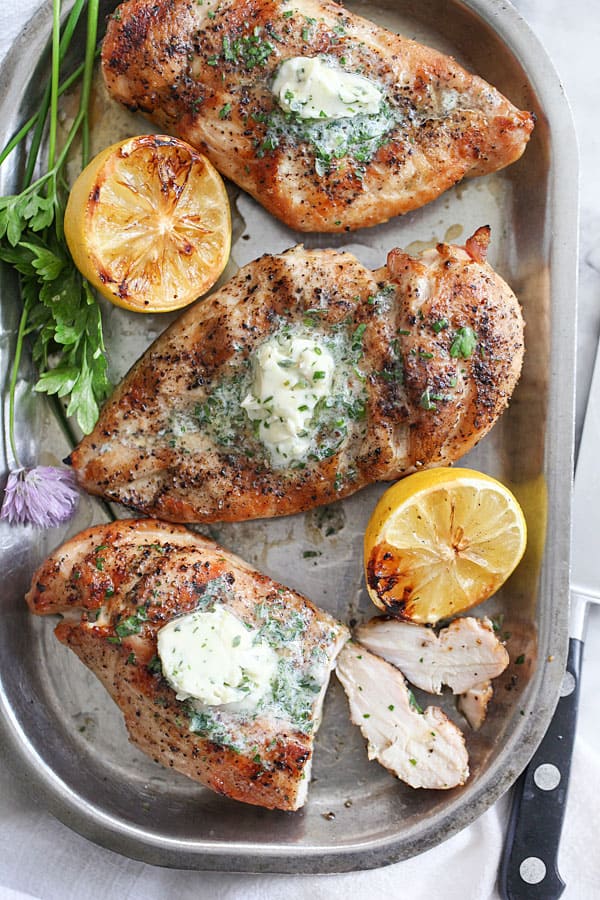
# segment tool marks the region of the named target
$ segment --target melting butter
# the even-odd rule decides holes
[[[164,676],[180,700],[192,698],[208,706],[236,703],[245,705],[253,705],[268,692],[271,680],[275,674],[278,662],[277,652],[260,639],[258,631],[247,626],[222,605],[216,604],[211,610],[194,612],[171,621],[158,631],[158,651]]]
[[[313,420],[318,402],[331,394],[335,362],[331,352],[319,342],[313,339],[290,335],[279,335],[266,340],[255,352],[253,360],[253,379],[250,391],[241,404],[250,419],[258,423],[257,432],[258,437],[270,454],[273,466],[283,467],[294,461],[305,459],[315,436],[317,425]]]
[[[332,119],[349,118],[361,114],[378,114],[383,98],[383,93],[378,86],[368,79],[358,74],[347,72],[321,57],[295,57],[285,60],[280,66],[272,86],[272,90],[281,108],[287,112],[292,112],[305,119]]]

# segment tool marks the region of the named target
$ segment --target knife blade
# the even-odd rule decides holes
[[[509,900],[554,900],[562,895],[565,885],[556,866],[566,803],[572,754],[577,720],[581,663],[589,602],[600,603],[600,555],[598,551],[598,536],[600,532],[600,467],[597,462],[600,443],[600,349],[597,350],[576,469],[572,504],[573,524],[571,548],[571,597],[568,658],[556,710],[547,732],[528,766],[515,786],[512,809],[500,868],[499,885],[501,895]]]

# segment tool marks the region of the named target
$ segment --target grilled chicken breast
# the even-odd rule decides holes
[[[457,618],[437,634],[430,628],[389,618],[377,617],[355,629],[355,637],[358,642],[397,667],[412,684],[425,691],[440,695],[443,685],[448,685],[455,694],[462,694],[501,674],[509,663],[509,656],[504,646],[497,638],[489,620],[470,617]]]
[[[184,522],[232,521],[296,513],[343,497],[374,481],[395,479],[424,466],[449,464],[471,449],[492,426],[506,406],[520,372],[523,350],[523,324],[518,302],[507,285],[483,259],[489,231],[481,228],[464,248],[443,244],[415,258],[393,249],[386,266],[372,273],[347,253],[296,248],[277,256],[265,256],[241,269],[227,285],[185,313],[151,346],[106,403],[95,429],[70,456],[80,484],[91,492],[166,520]]]
[[[363,735],[367,739],[369,759],[375,759],[399,778],[414,788],[448,789],[464,783],[469,776],[468,757],[462,733],[438,707],[430,707],[420,712],[411,697],[402,674],[393,666],[356,643],[348,642],[339,655],[336,673],[348,697],[353,723],[359,726]]]
[[[335,657],[348,636],[347,629],[301,596],[269,579],[217,545],[185,529],[152,520],[126,520],[85,530],[54,552],[34,575],[27,599],[31,611],[40,615],[61,613],[64,617],[54,632],[96,675],[122,710],[131,740],[154,759],[231,798],[270,808],[295,810],[304,804],[309,782],[315,732],[319,726],[322,703]],[[188,675],[197,664],[197,657],[211,653],[211,632],[205,629],[212,616],[222,632],[233,623],[233,637],[217,662],[231,667],[237,653],[243,652],[240,684],[207,682],[212,692],[237,690],[242,699],[210,705],[185,693],[185,683],[177,693],[171,681]],[[173,639],[193,614],[190,655],[171,660],[161,636],[170,628],[169,654],[176,649]],[[262,674],[252,668],[253,654],[262,667],[272,666],[261,697],[254,696]]]
[[[496,171],[521,157],[533,127],[533,116],[518,110],[492,86],[467,72],[451,58],[381,28],[326,0],[203,0],[127,0],[110,19],[102,51],[103,72],[110,94],[131,109],[142,111],[158,125],[204,151],[218,169],[254,197],[283,222],[296,230],[336,232],[373,225],[428,203],[464,177]],[[320,68],[320,73],[309,82],[307,72]],[[295,77],[285,79],[288,68]]]

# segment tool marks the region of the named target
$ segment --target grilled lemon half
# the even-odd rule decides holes
[[[86,279],[113,303],[130,310],[153,313],[175,310],[187,305],[203,294],[217,281],[229,258],[231,239],[230,209],[225,187],[219,173],[205,157],[183,141],[164,135],[142,135],[122,141],[107,148],[95,157],[78,177],[70,193],[64,220],[65,237],[75,263]]]
[[[497,591],[517,566],[525,551],[527,536],[525,518],[516,498],[504,485],[489,476],[473,470],[457,468],[435,468],[416,473],[401,480],[383,494],[372,515],[365,534],[364,549],[365,571],[369,595],[376,605],[390,614],[422,624],[431,624],[474,606]]]

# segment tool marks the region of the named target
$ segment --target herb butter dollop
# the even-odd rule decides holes
[[[253,357],[253,378],[250,391],[241,404],[250,419],[258,423],[257,430],[258,438],[270,453],[272,464],[280,467],[306,458],[316,431],[316,425],[312,422],[318,402],[330,394],[336,362],[328,348],[314,339],[291,335],[276,335],[260,345]]]
[[[347,72],[320,57],[294,57],[284,61],[279,67],[272,86],[272,90],[280,107],[286,112],[291,112],[304,119],[332,119],[349,118],[361,114],[378,114],[383,98],[383,91],[370,80],[358,74]]]
[[[209,706],[235,703],[254,704],[269,691],[271,681],[277,669],[278,655],[271,647],[260,639],[257,630],[247,626],[222,605],[216,604],[211,610],[194,612],[171,621],[158,631],[158,651],[164,676],[177,695],[178,700],[194,699]]]

